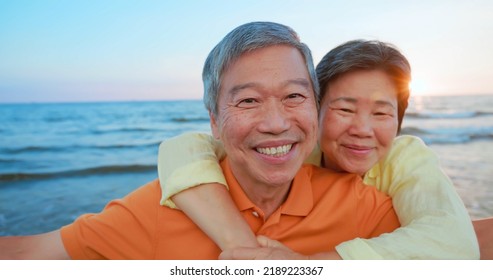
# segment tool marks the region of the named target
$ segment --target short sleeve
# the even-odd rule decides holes
[[[177,207],[170,198],[174,195],[189,188],[208,183],[218,183],[228,187],[219,162],[225,155],[224,149],[221,143],[208,134],[189,132],[169,139],[160,143],[158,158],[158,172],[161,183],[162,191],[161,204],[173,208]]]

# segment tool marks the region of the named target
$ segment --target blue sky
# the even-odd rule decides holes
[[[315,63],[330,49],[345,41],[358,38],[377,39],[394,43],[410,60],[413,70],[413,94],[493,94],[493,1],[440,1],[290,1],[123,1],[54,1],[0,0],[0,102],[53,102],[137,100],[200,99],[202,95],[201,72],[203,61],[214,45],[231,29],[246,22],[262,20],[279,22],[293,27],[312,50]]]

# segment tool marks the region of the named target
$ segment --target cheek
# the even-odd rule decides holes
[[[336,145],[337,135],[336,130],[338,125],[334,119],[330,117],[326,114],[321,120],[320,118],[318,143],[323,153],[329,158],[331,158],[335,151]]]
[[[306,115],[307,123],[308,126],[311,127],[311,131],[316,135],[318,135],[319,131],[319,122],[317,116],[318,118],[316,111],[317,113],[316,107],[315,109],[310,111],[310,113]]]
[[[319,124],[316,105],[315,103],[310,103],[306,104],[302,104],[305,106],[295,108],[291,108],[287,111],[289,115],[286,116],[294,123],[297,123],[305,133],[311,136],[315,140],[318,134],[319,130]]]
[[[377,128],[375,132],[376,132],[377,138],[380,145],[386,148],[386,150],[390,149],[390,148],[397,133],[397,121],[393,121],[388,123]]]
[[[249,128],[245,128],[244,124],[248,124],[249,122],[243,119],[242,114],[238,114],[229,112],[225,113],[218,124],[218,126],[220,133],[220,137],[222,141],[226,145],[229,143],[235,142],[235,140],[242,137]]]
[[[339,118],[336,114],[330,111],[326,111],[320,120],[319,129],[320,137],[320,141],[327,142],[336,141],[338,137],[344,129],[344,121]]]

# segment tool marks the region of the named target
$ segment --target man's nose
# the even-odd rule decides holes
[[[260,117],[261,121],[258,130],[264,133],[278,134],[283,133],[291,127],[291,122],[289,117],[289,113],[285,109],[281,102],[276,102],[270,101],[265,104]]]

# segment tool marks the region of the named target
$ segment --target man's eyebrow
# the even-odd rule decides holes
[[[253,88],[261,88],[263,87],[260,83],[250,82],[252,83],[247,83],[234,86],[234,87],[229,90],[229,93],[233,95],[244,89]],[[285,87],[293,84],[302,86],[303,87],[309,91],[311,83],[307,80],[303,78],[298,78],[300,79],[291,79],[284,82],[283,81],[282,87]]]
[[[299,79],[291,79],[286,81],[283,85],[283,86],[287,86],[292,84],[299,85],[305,88],[306,89],[310,89],[311,83],[307,79],[301,78],[297,78]]]
[[[235,95],[236,94],[242,90],[250,88],[256,88],[260,87],[260,84],[252,82],[250,83],[248,83],[237,85],[230,89],[229,92],[231,95]]]

